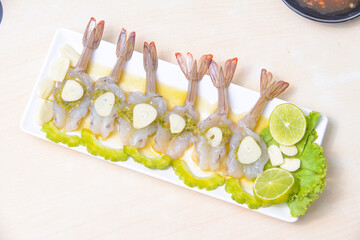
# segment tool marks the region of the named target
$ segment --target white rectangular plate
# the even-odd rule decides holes
[[[36,92],[39,84],[41,80],[48,76],[49,66],[59,55],[59,50],[65,43],[71,46],[78,52],[82,52],[82,34],[77,33],[66,29],[59,29],[56,33],[46,57],[39,76],[36,82],[21,122],[21,128],[24,132],[42,139],[49,141],[41,131],[39,126],[35,123],[35,112],[39,99]],[[164,170],[155,170],[149,169],[131,159],[127,160],[129,161],[113,163],[174,184],[245,208],[249,208],[245,205],[240,205],[231,199],[231,195],[225,192],[224,186],[212,191],[200,190],[196,188],[189,188],[176,176],[171,168]],[[231,108],[234,113],[241,113],[248,112],[257,100],[260,95],[256,92],[234,84],[229,87],[229,97]],[[161,83],[186,91],[188,83],[183,74],[178,66],[161,60],[159,60],[157,75],[157,80]],[[108,42],[102,41],[99,47],[94,53],[92,57],[92,61],[107,66],[112,67],[116,60],[115,52],[116,46]],[[285,203],[265,208],[261,208],[253,211],[285,221],[290,222],[295,222],[298,218],[291,217],[289,207]],[[215,103],[217,94],[217,90],[213,87],[210,77],[206,75],[199,84],[199,95],[211,103]],[[143,59],[142,54],[138,52],[134,52],[132,58],[126,65],[124,70],[129,73],[135,75],[140,76],[145,78],[145,72],[143,68]],[[321,115],[318,123],[316,129],[318,136],[316,143],[321,144],[324,136],[328,120],[326,116]],[[273,99],[265,108],[263,115],[268,118],[276,105],[286,102],[279,99]],[[72,149],[89,155],[84,147],[80,146]],[[309,113],[310,109],[302,108],[305,114]],[[68,146],[60,145],[64,147]]]

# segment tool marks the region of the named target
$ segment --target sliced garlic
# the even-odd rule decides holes
[[[177,114],[171,114],[169,117],[170,129],[171,133],[175,134],[177,133],[181,133],[185,127],[186,124],[184,118]]]
[[[254,139],[254,138],[250,136],[246,136],[241,142],[239,147],[238,150],[237,156],[240,163],[245,164],[250,164],[254,162],[260,158],[262,152],[261,149],[257,143]]]
[[[207,131],[205,135],[209,143],[212,147],[216,147],[221,143],[223,135],[221,129],[217,127],[212,127]]]
[[[144,103],[136,104],[133,110],[133,127],[136,129],[140,129],[145,127],[149,125],[156,119],[157,115],[157,111],[152,105]]]
[[[64,86],[62,90],[61,96],[64,101],[66,101],[70,102],[79,100],[83,95],[84,94],[84,90],[80,83],[78,81],[69,79],[71,80],[69,80],[66,81]]]
[[[298,150],[296,146],[294,145],[290,146],[286,146],[280,145],[280,148],[281,152],[288,156],[295,156],[298,152]]]
[[[39,103],[36,110],[35,116],[35,120],[38,125],[41,125],[51,120],[54,114],[53,111],[53,102],[50,101],[45,99],[39,99]]]
[[[60,50],[60,54],[61,56],[70,60],[70,65],[71,67],[75,67],[78,62],[80,58],[80,56],[72,47],[68,45],[64,45]]]
[[[70,64],[70,60],[66,58],[62,57],[60,57],[54,61],[50,67],[49,73],[49,77],[55,81],[62,82],[64,79],[66,75]]]
[[[111,114],[113,107],[115,103],[115,97],[114,93],[110,92],[106,92],[98,97],[96,99],[94,102],[94,107],[96,111],[100,116],[105,117],[109,116]]]
[[[284,160],[281,152],[279,147],[276,145],[271,145],[267,150],[271,163],[274,166],[278,166],[284,163]]]
[[[48,98],[52,92],[55,85],[55,81],[54,81],[50,78],[44,78],[40,83],[37,90],[38,97],[45,99],[49,99]]]
[[[286,170],[290,172],[293,172],[299,169],[301,164],[301,163],[300,159],[294,158],[285,158],[284,161],[285,162],[281,165],[280,166],[281,168]]]

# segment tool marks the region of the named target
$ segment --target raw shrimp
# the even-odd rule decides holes
[[[260,98],[252,109],[244,118],[240,119],[236,127],[233,132],[229,147],[229,152],[226,167],[227,172],[230,176],[238,178],[244,175],[249,179],[253,179],[261,174],[265,165],[269,158],[267,152],[267,146],[261,137],[253,131],[260,116],[267,102],[278,96],[280,94],[289,86],[289,83],[282,81],[273,81],[273,77],[271,73],[264,69],[262,69],[260,83]],[[238,148],[241,141],[245,136],[249,136],[253,137],[260,147],[262,152],[260,158],[251,164],[242,164],[237,160],[236,151]]]
[[[158,117],[163,115],[166,111],[166,103],[162,96],[158,95],[156,92],[155,82],[156,80],[156,72],[158,64],[158,61],[156,49],[154,42],[152,42],[149,44],[145,41],[143,51],[143,56],[144,66],[146,73],[146,90],[145,94],[138,91],[136,92],[131,92],[128,97],[126,106],[122,109],[119,110],[119,117],[116,119],[119,123],[119,133],[123,144],[126,145],[138,148],[143,148],[149,136],[155,133],[157,129],[157,120],[153,121],[150,125],[140,129],[135,129],[133,125],[133,121],[132,116],[134,106],[141,103],[147,103],[151,105],[156,109]]]
[[[211,79],[214,85],[218,90],[218,107],[217,111],[198,124],[200,133],[197,137],[195,144],[195,148],[198,157],[199,167],[204,170],[218,170],[226,154],[226,145],[230,140],[234,125],[233,121],[227,118],[229,107],[227,89],[231,82],[237,65],[237,58],[226,60],[224,68],[220,67],[220,71],[217,64],[212,59],[209,69]],[[221,142],[216,144],[218,146],[212,146],[209,142],[210,140],[206,135],[213,127],[221,130]]]
[[[159,125],[155,137],[155,142],[154,146],[155,150],[166,154],[174,159],[179,158],[195,139],[195,135],[194,131],[197,127],[196,125],[199,120],[199,113],[194,107],[197,91],[198,82],[201,80],[208,69],[213,56],[211,54],[207,55],[203,55],[199,61],[199,69],[197,66],[197,62],[189,52],[186,58],[181,53],[176,53],[176,57],[179,65],[188,80],[189,80],[188,89],[186,100],[183,106],[175,106],[164,118],[164,123]],[[184,129],[179,134],[171,134],[169,127],[169,116],[172,114],[178,114],[184,119],[186,124]]]
[[[96,19],[91,18],[85,31],[82,42],[84,47],[78,63],[73,70],[69,70],[65,79],[62,83],[57,82],[54,92],[55,97],[54,106],[54,124],[59,128],[64,128],[68,131],[76,130],[78,127],[82,118],[86,116],[91,100],[91,96],[93,89],[92,80],[85,72],[92,53],[98,46],[101,40],[104,28],[104,20],[96,24]],[[84,90],[84,93],[81,99],[71,102],[64,101],[61,97],[61,92],[67,80],[71,79],[75,79],[81,84]]]
[[[90,118],[91,116],[90,127],[91,131],[95,134],[100,135],[105,139],[114,129],[114,121],[117,115],[117,109],[125,107],[125,94],[120,88],[117,83],[120,76],[122,70],[125,64],[131,57],[134,49],[135,39],[135,32],[131,32],[127,39],[127,33],[125,29],[122,29],[117,44],[116,52],[117,60],[115,65],[110,75],[99,79],[95,82],[93,95],[92,99],[92,103],[90,107]],[[108,92],[112,92],[115,96],[115,103],[110,114],[107,116],[102,116],[96,111],[94,103],[97,97],[98,97]]]

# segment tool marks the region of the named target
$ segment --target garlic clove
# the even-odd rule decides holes
[[[72,67],[75,67],[77,63],[78,63],[80,58],[80,54],[77,53],[71,46],[67,45],[63,45],[60,50],[60,56],[64,57],[65,58],[69,59],[71,68]]]
[[[69,80],[66,81],[61,93],[61,98],[65,101],[71,102],[79,100],[83,95],[84,94],[84,90],[80,83],[78,81],[69,79],[71,80]]]
[[[50,121],[53,117],[54,113],[53,112],[53,102],[50,101],[45,99],[39,99],[39,102],[36,111],[35,116],[35,120],[38,125],[41,125],[45,123]]]
[[[256,161],[260,158],[262,152],[261,149],[253,137],[249,136],[246,136],[241,142],[239,147],[238,149],[237,156],[240,163],[245,164],[250,164]]]
[[[94,102],[94,107],[96,111],[100,116],[105,117],[109,116],[111,113],[113,109],[115,102],[115,97],[114,93],[110,92],[106,92],[98,97],[96,99]]]
[[[281,152],[288,156],[295,156],[298,152],[298,150],[296,146],[295,145],[287,146],[280,145],[280,148]]]
[[[284,160],[281,152],[279,147],[276,145],[271,145],[267,150],[271,163],[274,166],[278,166],[284,163]]]
[[[64,80],[68,70],[70,64],[70,60],[66,58],[62,57],[60,57],[54,61],[50,67],[49,73],[49,77],[55,81],[61,82]]]
[[[221,129],[217,127],[212,127],[207,131],[205,135],[209,143],[212,147],[216,147],[221,143],[223,136]]]
[[[136,104],[133,110],[133,127],[136,129],[140,129],[145,127],[149,125],[156,119],[157,115],[157,111],[152,105],[144,103]]]
[[[50,78],[44,78],[40,83],[38,87],[37,92],[38,97],[45,99],[48,99],[51,94],[53,90],[55,85],[55,81],[54,81]]]
[[[280,164],[280,168],[284,169],[290,172],[293,172],[299,169],[301,164],[301,163],[300,159],[294,158],[286,158],[285,157],[284,162],[281,166]]]
[[[177,133],[181,133],[185,127],[186,124],[184,118],[177,114],[170,114],[169,118],[170,128],[171,133],[175,134]]]

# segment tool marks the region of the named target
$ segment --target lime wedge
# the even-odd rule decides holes
[[[265,203],[272,204],[279,204],[284,202],[288,200],[290,195],[297,189],[295,186],[295,179],[292,174],[285,170],[278,168],[272,168],[263,172],[263,174],[258,177],[255,181],[254,186],[254,195],[259,199]]]
[[[304,114],[301,109],[294,105],[289,103],[285,103],[277,106],[273,111],[270,116],[269,125],[270,132],[275,141],[282,145],[288,146],[293,145],[300,141],[305,134],[306,126],[306,120]]]

